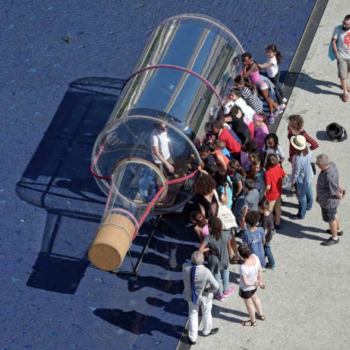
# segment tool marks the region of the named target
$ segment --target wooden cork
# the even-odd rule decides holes
[[[126,217],[119,214],[110,214],[103,218],[103,220],[97,231],[93,242],[88,253],[89,258],[93,265],[102,270],[107,271],[112,271],[120,267],[124,258],[132,243],[132,237],[135,232],[135,225]]]

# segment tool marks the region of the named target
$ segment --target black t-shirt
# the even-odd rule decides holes
[[[270,242],[272,239],[272,230],[274,226],[274,218],[272,213],[271,213],[267,216],[262,215],[261,218],[261,227],[265,230],[267,230],[266,237],[265,236],[266,242]]]
[[[211,154],[209,154],[207,158],[203,160],[203,161],[205,165],[212,164],[216,164],[216,162],[214,156]]]
[[[205,212],[205,216],[208,220],[212,215],[215,215],[216,213],[212,211],[215,210],[216,206],[212,205],[218,202],[217,201],[215,195],[213,195],[211,204],[204,196],[200,195],[198,199],[199,204],[201,204],[204,208]],[[218,195],[218,198],[221,198],[222,193],[220,191],[216,190]]]

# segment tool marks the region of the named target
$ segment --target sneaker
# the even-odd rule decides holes
[[[344,232],[342,231],[344,230],[339,230],[341,231],[337,231],[338,236],[342,236]],[[329,228],[328,230],[327,228],[326,233],[331,234],[331,230]]]
[[[274,118],[270,117],[268,117],[267,120],[268,120],[268,124],[270,124],[270,125],[274,123]]]
[[[276,224],[274,225],[276,230],[280,230],[281,228],[281,224],[278,225]]]
[[[266,268],[273,270],[276,270],[277,268],[277,266],[275,265],[271,266],[267,266],[266,264]]]
[[[276,112],[275,112],[271,114],[270,115],[271,118],[276,118],[278,115],[279,114],[277,110]]]
[[[209,334],[203,334],[204,337],[207,337],[208,336],[217,334],[219,330],[219,328],[213,328],[210,332]]]
[[[231,286],[227,292],[223,292],[223,297],[225,298],[231,295],[234,291],[234,287],[232,285],[232,288]]]
[[[214,292],[214,297],[218,300],[222,302],[222,300],[223,302],[225,298],[222,294],[222,296],[219,296],[218,292]]]
[[[262,267],[262,272],[266,272],[266,268],[264,267]]]
[[[339,238],[336,240],[331,237],[329,239],[321,243],[322,246],[329,246],[333,245],[338,244],[340,240],[339,239]]]
[[[284,104],[287,103],[288,99],[284,98],[283,97],[282,101]]]
[[[277,111],[279,111],[279,112],[286,108],[286,105],[284,104],[282,104],[277,107]]]

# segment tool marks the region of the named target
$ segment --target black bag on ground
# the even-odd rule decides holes
[[[343,141],[347,139],[347,133],[345,129],[340,125],[336,123],[332,123],[327,126],[326,131],[327,135],[329,136],[331,140],[335,142],[339,142]]]

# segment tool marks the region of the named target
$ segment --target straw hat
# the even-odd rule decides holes
[[[296,135],[298,136],[293,136],[291,139],[291,143],[294,148],[298,150],[304,150],[306,146],[306,141],[305,137],[301,135]]]

